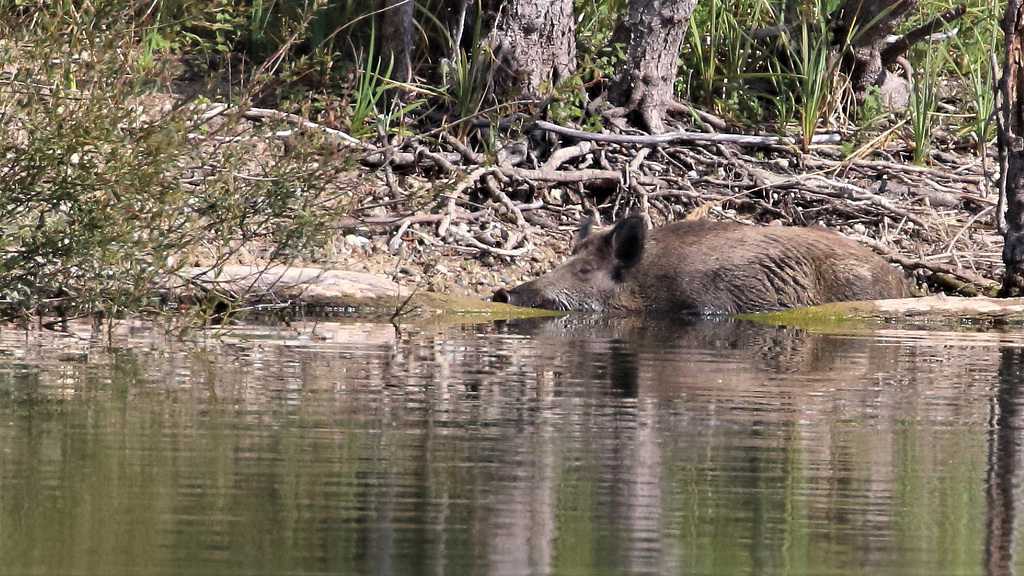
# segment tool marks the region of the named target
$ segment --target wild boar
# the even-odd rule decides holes
[[[631,216],[604,230],[591,234],[589,224],[581,226],[570,258],[543,276],[507,291],[499,288],[491,300],[522,306],[568,311],[655,311],[698,314],[728,314],[774,310],[840,301],[897,298],[907,295],[903,274],[879,256],[859,244],[825,228],[761,227],[702,220],[678,222],[648,231],[639,216]]]

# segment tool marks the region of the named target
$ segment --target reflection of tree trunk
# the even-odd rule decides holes
[[[622,486],[622,492],[615,504],[622,510],[619,514],[623,539],[627,544],[624,568],[627,573],[655,574],[666,573],[661,542],[662,526],[661,470],[662,464],[656,429],[656,407],[639,397],[640,370],[637,355],[625,342],[614,340],[610,346],[608,370],[612,391],[624,397],[631,406],[628,410],[622,410],[617,419],[622,433],[616,435],[616,486]]]
[[[665,573],[661,540],[662,529],[661,468],[661,454],[658,443],[654,418],[657,413],[656,408],[640,400],[637,409],[633,437],[624,439],[625,461],[623,468],[627,478],[621,479],[625,487],[624,504],[626,508],[625,536],[628,544],[626,572],[637,574],[656,574]]]
[[[1019,409],[1024,401],[1024,351],[1014,348],[1003,348],[1001,352],[1001,360],[999,370],[999,384],[992,409],[993,415],[989,443],[986,500],[986,515],[987,521],[985,554],[986,574],[1001,575],[1014,574],[1013,549],[1016,517],[1015,504],[1016,481],[1019,464],[1019,444],[1024,426],[1024,413]]]
[[[509,471],[510,477],[501,484],[502,490],[494,495],[495,499],[486,520],[489,561],[486,573],[501,574],[525,573],[530,574],[548,574],[552,571],[553,547],[556,532],[555,495],[556,459],[553,447],[554,433],[550,422],[542,421],[537,423],[530,433],[517,436],[508,444],[509,460],[501,462],[502,468]]]
[[[1003,23],[1006,47],[1003,72],[999,86],[1003,102],[999,119],[998,146],[1002,168],[1000,172],[1001,204],[1005,208],[1004,245],[1002,256],[1006,268],[1003,281],[1003,295],[1014,295],[1024,288],[1024,32],[1024,3],[1020,0],[1010,0]]]

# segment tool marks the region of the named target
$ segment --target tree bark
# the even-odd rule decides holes
[[[999,85],[999,94],[1002,100],[997,139],[1001,165],[1000,182],[1000,203],[1005,209],[1003,233],[1004,245],[1002,256],[1005,267],[1002,295],[1018,295],[1024,285],[1024,2],[1020,0],[1010,0],[1003,22],[1006,47],[1003,72]]]
[[[409,82],[412,78],[411,54],[413,44],[414,14],[415,0],[383,0],[381,20],[381,54],[385,57],[385,63],[390,56],[392,60],[391,79],[398,82]]]
[[[558,80],[571,76],[576,70],[575,24],[572,0],[512,0],[502,7],[495,26],[494,54],[497,64],[495,80],[497,94],[505,99],[520,97],[531,100],[542,100],[545,95],[544,85],[553,86]]]
[[[885,46],[885,38],[893,32],[903,17],[916,6],[918,0],[846,0],[838,12],[838,16],[834,22],[836,38],[843,42],[849,42],[850,56],[846,62],[846,70],[857,93],[862,94],[871,86],[882,87],[890,76],[886,69],[881,54]],[[896,107],[900,107],[901,102],[891,102]],[[885,93],[882,99],[888,99]]]
[[[613,34],[612,43],[623,43],[626,48],[625,59],[617,65],[609,92],[610,102],[638,115],[644,126],[652,133],[660,133],[665,131],[663,120],[673,95],[673,86],[678,70],[678,55],[696,0],[629,0],[625,13],[620,19]]]

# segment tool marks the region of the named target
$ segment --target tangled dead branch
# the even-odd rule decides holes
[[[835,159],[825,147],[816,154],[800,154],[788,141],[772,136],[675,132],[656,136],[591,133],[538,121],[528,139],[508,140],[513,145],[494,160],[477,151],[473,143],[446,133],[437,140],[407,139],[387,148],[362,146],[362,161],[369,179],[382,176],[351,217],[337,223],[339,230],[361,238],[360,246],[373,246],[407,263],[399,268],[434,289],[458,289],[461,281],[435,272],[449,270],[444,254],[480,263],[477,279],[462,287],[468,293],[488,294],[494,285],[529,277],[549,267],[566,253],[571,230],[583,215],[606,222],[637,211],[654,225],[685,218],[705,217],[765,225],[826,225],[861,241],[912,275],[923,292],[985,293],[995,286],[1001,267],[993,207],[995,202],[979,161],[965,161],[950,151],[934,153],[931,166],[915,166],[888,159],[886,154],[851,160]],[[259,115],[298,124],[306,130],[317,126],[294,118]],[[389,171],[402,175],[386,184],[383,174]],[[376,236],[386,236],[387,242],[373,243]]]

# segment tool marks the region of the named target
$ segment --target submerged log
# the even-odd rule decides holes
[[[196,294],[212,296],[244,306],[258,307],[299,307],[326,308],[376,316],[435,315],[441,314],[503,319],[553,314],[549,311],[528,309],[475,299],[406,288],[384,276],[364,273],[307,267],[227,265],[216,270],[205,268],[185,268],[174,279],[165,279],[162,287],[173,300],[197,300]]]
[[[880,322],[915,325],[991,325],[1024,324],[1024,298],[995,298],[981,297],[959,298],[940,295],[917,298],[831,303],[819,306],[740,316],[754,321],[810,327],[855,322]]]

